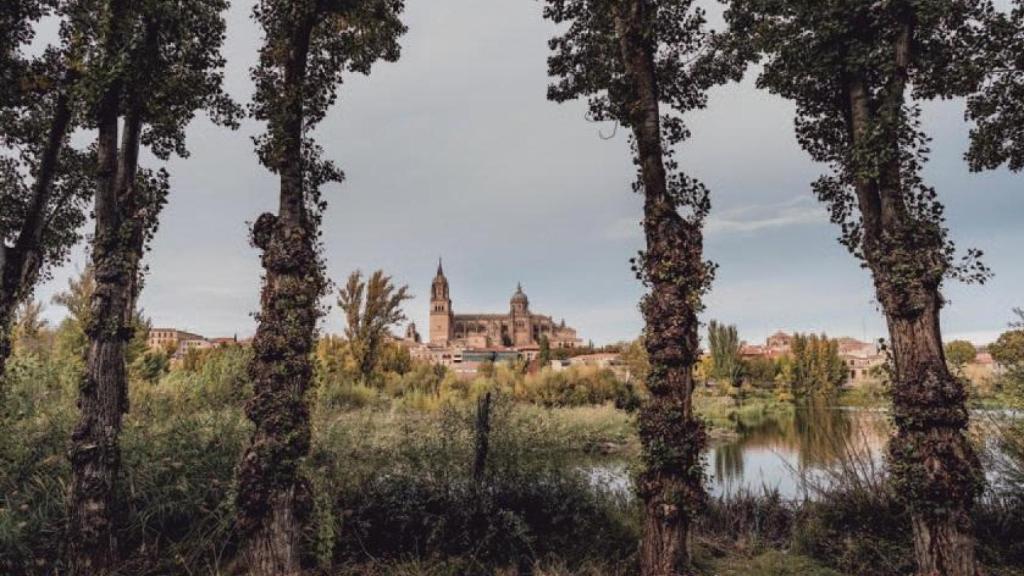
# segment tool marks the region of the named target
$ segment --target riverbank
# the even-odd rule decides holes
[[[500,394],[494,396],[488,451],[482,471],[476,466],[476,393],[437,395],[393,394],[364,387],[323,385],[310,396],[313,445],[301,468],[308,492],[303,548],[310,576],[352,574],[468,576],[523,573],[536,565],[537,574],[595,576],[635,574],[635,553],[642,515],[628,483],[638,449],[634,414],[608,401],[551,407]],[[900,576],[906,573],[909,523],[880,480],[843,475],[813,499],[784,499],[762,473],[768,461],[791,480],[791,469],[767,459],[792,450],[792,463],[842,471],[843,441],[861,436],[854,413],[834,409],[812,414],[762,394],[746,394],[742,401],[703,390],[695,396],[696,411],[707,419],[714,440],[707,457],[710,498],[696,525],[696,553],[702,574]],[[154,382],[133,379],[122,438],[124,508],[132,513],[120,534],[128,556],[125,574],[229,574],[237,540],[234,530],[235,468],[253,430],[243,411],[250,392],[244,376],[244,357],[227,355],[195,371],[176,371]],[[65,452],[75,422],[77,381],[43,362],[21,358],[9,367],[0,421],[0,525],[0,573],[47,576],[63,569],[69,470]],[[1017,489],[1015,498],[990,499],[978,506],[979,553],[991,575],[1010,575],[1006,568],[1024,564],[1024,509]],[[622,482],[596,482],[586,466],[611,463],[621,471]],[[745,490],[720,490],[718,481],[742,479]],[[861,412],[867,420],[880,418],[874,412]]]

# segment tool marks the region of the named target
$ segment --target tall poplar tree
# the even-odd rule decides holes
[[[763,63],[758,85],[797,104],[796,132],[799,142],[815,161],[829,164],[832,170],[813,184],[814,193],[830,208],[832,221],[842,227],[841,242],[871,271],[876,295],[887,320],[895,369],[891,394],[896,433],[889,446],[889,462],[896,492],[911,513],[918,573],[922,575],[976,576],[970,511],[984,484],[979,461],[967,437],[968,415],[963,384],[949,372],[944,355],[939,320],[944,301],[940,288],[948,277],[981,282],[989,275],[971,250],[963,261],[957,262],[936,191],[920,177],[930,141],[921,127],[919,101],[970,92],[975,83],[964,48],[971,45],[988,8],[980,0],[733,0],[727,13],[739,50],[753,50]]]
[[[300,535],[307,490],[299,475],[299,466],[308,451],[310,439],[309,414],[305,396],[312,376],[312,353],[317,319],[322,315],[319,303],[327,284],[319,251],[319,227],[324,206],[320,191],[323,184],[342,181],[342,172],[332,163],[323,159],[320,147],[312,140],[312,133],[336,99],[338,86],[346,73],[368,73],[375,60],[395,61],[399,55],[398,39],[406,30],[400,19],[404,0],[259,0],[253,15],[264,30],[264,42],[252,75],[257,85],[251,115],[267,123],[267,131],[255,141],[260,162],[279,177],[279,213],[263,213],[250,231],[253,244],[261,250],[264,273],[258,329],[253,344],[254,355],[248,369],[255,391],[246,411],[256,428],[239,467],[238,524],[242,540],[241,561],[249,574],[268,575],[296,574],[300,568]]]
[[[117,539],[117,525],[123,513],[117,500],[120,459],[119,436],[123,414],[129,409],[124,349],[132,338],[133,314],[141,286],[141,260],[169,190],[168,173],[139,168],[140,151],[144,145],[157,159],[166,160],[170,155],[187,156],[184,129],[198,110],[206,110],[213,120],[233,125],[236,108],[221,90],[223,61],[219,51],[226,32],[221,13],[227,8],[227,0],[79,0],[67,16],[89,42],[89,73],[81,80],[89,127],[96,131],[94,231],[91,256],[96,281],[85,331],[89,341],[86,371],[79,389],[80,418],[73,432],[70,454],[73,475],[70,498],[71,564],[76,574],[107,574],[117,569],[121,552]]]
[[[68,138],[78,124],[76,88],[82,75],[83,43],[79,41],[73,23],[66,19],[66,11],[73,2],[53,0],[11,0],[0,12],[0,146],[8,153],[0,157],[0,379],[11,351],[10,328],[17,306],[31,296],[36,285],[49,269],[65,260],[69,250],[80,238],[79,230],[85,219],[86,203],[92,192],[87,154],[69,147]],[[34,38],[34,27],[46,17],[62,19],[60,38],[34,57],[24,51]]]
[[[637,487],[646,509],[640,555],[641,573],[647,576],[691,573],[689,537],[694,516],[705,500],[701,454],[707,438],[702,424],[693,411],[694,365],[699,361],[698,314],[702,309],[701,299],[711,283],[714,267],[703,258],[702,225],[710,207],[708,189],[679,170],[672,151],[690,135],[681,115],[706,106],[706,89],[727,79],[733,68],[713,57],[703,12],[689,0],[547,0],[544,17],[566,26],[565,32],[550,41],[549,74],[557,80],[549,87],[549,99],[560,102],[586,97],[591,120],[616,122],[628,128],[637,178],[632,190],[644,195],[643,226],[647,247],[634,262],[634,271],[649,290],[640,303],[645,320],[644,343],[651,364],[646,384],[651,396],[639,415],[643,467]]]

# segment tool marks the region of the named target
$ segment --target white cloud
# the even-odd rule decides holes
[[[719,214],[710,214],[706,226],[706,233],[710,236],[730,232],[747,233],[776,228],[827,223],[829,219],[824,208],[805,196],[801,196],[782,203],[759,205],[748,205],[727,210]]]
[[[748,204],[709,215],[705,228],[707,236],[714,236],[726,233],[751,233],[769,229],[829,223],[826,209],[810,198],[803,196],[782,202],[767,204]],[[642,234],[639,216],[616,219],[605,227],[604,236],[611,240],[631,240],[641,238]]]

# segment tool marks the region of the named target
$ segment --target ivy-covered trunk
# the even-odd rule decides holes
[[[939,325],[939,295],[936,291],[924,294],[923,306],[914,314],[887,312],[895,371],[895,384],[892,389],[893,413],[897,431],[888,448],[896,493],[908,503],[912,519],[918,575],[973,576],[977,574],[972,533],[971,508],[982,487],[983,479],[980,463],[967,436],[968,412],[965,405],[966,395],[963,384],[951,374],[945,361]]]
[[[117,568],[119,553],[116,531],[117,517],[120,513],[116,495],[120,461],[119,436],[123,416],[128,407],[124,344],[131,338],[125,318],[131,270],[123,257],[123,220],[118,204],[118,122],[121,87],[117,83],[109,87],[100,104],[98,115],[97,162],[97,190],[95,198],[95,234],[91,251],[97,286],[90,303],[90,320],[85,328],[89,341],[86,371],[79,386],[79,420],[73,432],[70,453],[72,480],[70,500],[70,522],[73,571],[77,574],[108,574]],[[115,14],[111,19],[115,26],[118,20]],[[116,9],[119,3],[114,2],[111,9]]]
[[[299,539],[304,506],[308,503],[306,486],[299,476],[299,466],[309,449],[310,437],[309,413],[305,398],[313,370],[311,355],[322,282],[312,231],[301,223],[263,214],[254,225],[253,234],[256,245],[263,250],[262,260],[265,272],[258,329],[253,344],[254,356],[248,368],[255,394],[246,407],[247,414],[256,427],[239,469],[238,524],[245,543],[243,558],[248,573],[256,575],[296,574],[300,567]]]
[[[658,88],[655,73],[654,50],[644,29],[646,3],[642,0],[625,0],[620,4],[615,19],[616,34],[632,92],[631,120],[644,201],[644,229],[647,248],[639,263],[639,275],[651,289],[640,304],[645,319],[644,342],[651,366],[646,384],[651,396],[640,411],[638,424],[642,448],[642,468],[638,488],[645,510],[640,556],[641,575],[647,576],[672,576],[691,573],[690,532],[694,516],[704,500],[701,454],[705,441],[703,426],[692,411],[693,369],[699,354],[697,311],[705,276],[700,223],[683,220],[668,188],[660,121]]]
[[[138,166],[142,127],[143,87],[114,80],[107,89],[100,103],[98,114],[97,163],[97,187],[94,212],[95,228],[92,246],[92,260],[96,282],[85,332],[90,341],[85,372],[79,388],[80,419],[72,435],[70,454],[72,468],[71,507],[72,561],[75,574],[106,574],[117,570],[121,552],[117,538],[118,526],[124,513],[119,497],[120,455],[119,437],[123,416],[128,410],[128,388],[126,364],[126,348],[133,336],[133,316],[140,287],[140,266],[147,236],[156,225],[156,217],[163,205],[166,191],[161,184],[140,176]],[[125,5],[121,2],[111,2],[112,42],[118,42],[118,27],[123,26]],[[150,55],[155,53],[156,29],[151,21],[144,41]],[[118,138],[122,108],[124,118],[120,144]],[[118,54],[117,46],[109,46],[110,54]]]
[[[239,469],[238,524],[243,541],[242,559],[247,575],[296,575],[300,570],[300,538],[303,518],[308,510],[308,489],[298,469],[309,448],[311,435],[306,394],[313,374],[312,352],[324,281],[316,243],[316,226],[307,213],[302,150],[303,109],[302,90],[305,80],[306,57],[313,20],[298,24],[290,37],[285,72],[284,110],[280,110],[279,143],[280,204],[278,216],[268,213],[260,215],[251,232],[254,245],[262,250],[263,280],[259,324],[253,343],[254,356],[248,368],[255,392],[245,411],[256,427]]]
[[[866,147],[873,124],[889,131],[891,151],[875,177],[857,176],[855,184],[862,221],[863,256],[873,276],[876,294],[887,319],[895,371],[891,393],[896,434],[889,445],[889,459],[896,495],[908,506],[912,520],[917,568],[919,576],[975,576],[976,570],[970,513],[983,482],[982,468],[966,434],[969,419],[963,383],[952,375],[946,364],[940,329],[940,311],[943,304],[940,287],[949,267],[943,228],[937,223],[915,219],[907,205],[905,183],[894,122],[902,112],[904,76],[891,88],[889,110],[872,111],[866,86],[859,78],[848,79],[849,125],[853,145]],[[897,65],[908,59],[910,31],[897,39]]]

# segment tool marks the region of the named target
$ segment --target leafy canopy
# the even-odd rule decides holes
[[[80,74],[81,43],[72,32],[66,16],[72,2],[53,0],[10,0],[0,12],[0,207],[0,240],[6,248],[37,252],[39,269],[32,272],[46,276],[51,266],[65,260],[69,250],[80,238],[79,229],[84,222],[92,189],[90,156],[86,152],[70,148],[67,140],[80,120],[75,110],[73,89]],[[36,50],[28,50],[35,37],[35,28],[44,17],[62,19],[61,35],[56,42],[47,44]],[[49,174],[41,174],[43,156],[47,150],[55,147],[61,151]],[[5,290],[14,290],[19,300],[33,288],[30,283],[20,286],[5,286]],[[62,107],[67,120],[61,120],[63,131],[50,135]],[[43,195],[37,188],[49,183],[51,193]]]
[[[973,170],[995,169],[1004,164],[1014,171],[1024,170],[1024,132],[1020,129],[1024,124],[1024,1],[1017,0],[1010,12],[991,11],[985,21],[984,33],[978,35],[978,42],[974,51],[975,66],[985,74],[982,84],[968,99],[967,117],[974,122],[967,159]]]
[[[398,39],[407,29],[399,18],[404,8],[404,0],[259,0],[253,11],[254,17],[263,27],[265,40],[259,52],[259,61],[251,72],[257,88],[249,111],[254,118],[267,123],[267,131],[254,139],[261,163],[277,174],[292,160],[287,153],[292,139],[292,128],[298,124],[301,137],[303,192],[310,215],[317,219],[324,206],[319,192],[322,185],[343,180],[344,174],[333,162],[323,159],[323,151],[311,135],[336,100],[339,87],[346,73],[368,74],[373,63],[379,60],[395,62],[401,53]],[[308,40],[308,50],[303,55],[304,75],[288,78],[289,73],[297,73],[295,63],[289,61],[297,44]]]
[[[661,127],[670,196],[677,207],[685,206],[692,210],[694,219],[702,220],[710,206],[705,187],[677,170],[678,166],[672,158],[674,146],[686,140],[691,135],[682,115],[707,106],[707,89],[739,76],[741,70],[737,60],[716,49],[716,36],[707,30],[705,12],[695,7],[693,0],[652,0],[643,3],[642,19],[643,41],[653,57],[658,100],[662,106]],[[611,121],[631,128],[635,127],[638,98],[622,55],[616,22],[629,7],[625,0],[547,0],[543,16],[559,25],[568,25],[564,33],[550,40],[549,75],[556,80],[548,88],[548,99],[559,103],[582,98],[588,102],[589,120],[597,122]],[[639,176],[633,190],[640,191],[642,186]]]
[[[373,371],[389,328],[407,319],[401,307],[404,302],[412,298],[406,286],[397,287],[393,283],[391,277],[378,270],[371,274],[368,280],[364,281],[362,273],[358,270],[351,273],[345,285],[340,290],[338,303],[346,319],[345,334],[349,342],[350,349],[363,376],[368,378]]]
[[[955,248],[946,230],[944,209],[934,188],[925,183],[920,174],[928,156],[930,140],[920,124],[920,101],[970,94],[978,82],[979,72],[970,59],[970,47],[977,43],[980,26],[990,12],[987,0],[897,0],[886,2],[866,0],[734,0],[725,14],[733,34],[730,45],[735,53],[763,64],[756,85],[797,104],[795,127],[799,143],[815,161],[829,164],[833,170],[812,185],[817,197],[830,207],[832,221],[841,227],[841,241],[856,256],[893,273],[890,280],[938,285],[946,276],[976,282],[986,280],[990,272],[979,261],[980,252],[970,249],[960,263],[955,262]]]

